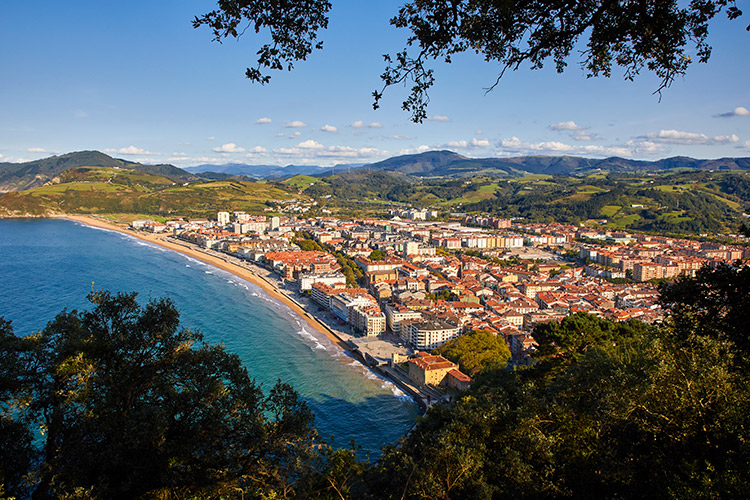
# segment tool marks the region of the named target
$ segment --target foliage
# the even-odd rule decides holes
[[[730,20],[743,14],[731,0],[695,0],[686,5],[675,0],[661,2],[652,0],[571,2],[560,0],[541,2],[498,2],[494,0],[411,0],[405,4],[391,20],[391,25],[411,31],[406,47],[394,56],[384,55],[387,66],[382,75],[383,89],[373,92],[376,110],[387,87],[411,83],[410,93],[402,105],[416,123],[424,120],[429,99],[428,91],[435,82],[434,72],[426,64],[439,59],[449,64],[454,56],[466,52],[478,53],[488,62],[498,63],[501,69],[494,88],[507,69],[515,70],[525,63],[538,70],[551,58],[558,73],[564,70],[573,51],[586,40],[580,63],[589,76],[611,76],[613,65],[623,67],[625,79],[632,80],[644,69],[654,73],[661,81],[657,93],[669,86],[675,78],[685,74],[691,60],[688,49],[691,45],[699,62],[707,62],[711,53],[708,37],[709,22],[725,8]],[[272,42],[260,46],[256,68],[247,69],[246,77],[265,85],[271,78],[261,71],[292,69],[294,61],[303,60],[314,50],[322,48],[322,42],[317,42],[317,31],[328,27],[329,0],[283,1],[257,0],[250,1],[220,0],[218,9],[194,20],[194,27],[206,25],[212,29],[216,42],[228,37],[239,38],[248,28],[257,32],[267,29]]]
[[[393,57],[386,55],[387,68],[381,77],[386,87],[411,81],[411,92],[402,105],[403,109],[410,112],[415,123],[426,119],[427,91],[434,83],[433,71],[425,66],[428,60],[442,60],[449,63],[456,54],[471,52],[479,54],[488,62],[497,62],[502,69],[492,89],[508,69],[515,70],[525,63],[538,70],[551,58],[558,73],[563,71],[572,52],[582,38],[587,40],[581,63],[588,76],[611,76],[613,64],[623,67],[625,80],[633,80],[643,68],[654,73],[661,81],[657,93],[671,84],[675,77],[684,75],[691,61],[685,47],[693,43],[699,62],[707,62],[712,51],[707,41],[709,21],[729,3],[725,0],[692,2],[684,7],[676,1],[661,2],[645,0],[636,2],[618,1],[575,2],[557,1],[515,3],[490,0],[445,2],[432,0],[414,0],[405,4],[391,21],[394,26],[411,31],[406,48]],[[742,14],[732,1],[727,13],[730,20]],[[383,91],[374,93],[376,108]],[[417,46],[416,57],[408,49]]]
[[[746,497],[750,491],[748,429],[750,422],[747,375],[736,371],[723,345],[712,338],[701,337],[688,350],[673,337],[654,334],[650,329],[630,325],[631,331],[617,338],[618,326],[579,317],[576,324],[588,331],[583,334],[591,343],[569,342],[569,348],[582,347],[574,355],[547,358],[530,367],[513,372],[494,371],[452,407],[433,407],[401,444],[387,448],[371,474],[372,498],[724,498]]]
[[[381,261],[385,259],[386,255],[382,250],[374,250],[369,254],[368,259],[372,261]]]
[[[458,364],[461,371],[474,378],[481,373],[505,368],[511,355],[503,337],[486,330],[476,330],[449,341],[437,348],[434,352]]]
[[[750,265],[737,265],[721,264],[714,268],[705,266],[697,272],[695,277],[683,277],[671,283],[665,283],[660,288],[660,300],[664,306],[671,309],[671,318],[674,331],[681,339],[688,339],[695,335],[708,336],[723,342],[730,342],[740,360],[745,363],[750,363],[750,333],[748,329],[747,313],[750,309]]]
[[[328,23],[327,15],[331,5],[327,0],[258,0],[248,1],[219,0],[219,9],[194,19],[193,23],[194,29],[207,24],[212,30],[216,42],[228,37],[238,38],[248,29],[252,28],[256,34],[267,29],[272,41],[263,45],[258,51],[257,67],[246,69],[246,76],[254,82],[265,84],[270,81],[270,76],[263,73],[267,70],[292,70],[294,61],[303,60],[315,50],[322,48],[322,42],[317,42],[317,30],[326,28]]]
[[[250,378],[237,357],[221,347],[204,343],[201,333],[179,327],[179,314],[170,300],[154,300],[141,308],[134,295],[99,292],[89,295],[95,308],[87,312],[62,312],[39,333],[24,338],[14,337],[5,323],[0,348],[4,373],[10,368],[13,384],[3,386],[3,440],[7,440],[7,420],[44,431],[38,440],[22,442],[25,453],[34,455],[27,476],[34,489],[34,499],[84,495],[89,498],[184,497],[213,497],[241,490],[253,496],[271,494],[289,488],[297,463],[310,453],[312,413],[288,385],[278,382],[266,397]],[[6,468],[12,448],[2,448],[2,462],[9,488],[19,488],[17,476]]]
[[[534,331],[534,337],[539,344],[535,358],[540,359],[546,359],[550,357],[558,357],[569,358],[585,352],[593,347],[611,343],[615,344],[621,340],[635,338],[643,335],[651,330],[648,324],[635,320],[630,320],[624,323],[619,323],[599,318],[590,314],[578,312],[566,317],[559,322],[551,322],[537,325]]]

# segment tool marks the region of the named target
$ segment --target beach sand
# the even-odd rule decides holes
[[[313,328],[327,337],[336,345],[345,350],[350,350],[343,340],[338,337],[327,327],[307,312],[295,302],[285,295],[272,283],[244,268],[197,250],[168,241],[165,235],[151,234],[130,230],[128,225],[116,223],[98,217],[83,215],[64,215],[66,219],[101,228],[117,231],[174,251],[179,252],[231,273],[260,287],[270,296],[286,305]]]

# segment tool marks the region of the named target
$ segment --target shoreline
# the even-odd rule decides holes
[[[314,329],[328,338],[333,344],[346,351],[353,352],[343,339],[338,336],[324,324],[316,319],[299,304],[283,293],[275,284],[256,274],[251,270],[237,265],[199,250],[194,249],[188,246],[169,241],[165,235],[151,235],[129,230],[127,225],[115,223],[101,218],[85,215],[66,215],[59,217],[69,220],[82,223],[91,226],[116,231],[159,246],[191,257],[230,273],[259,287],[272,298],[282,303],[288,307],[301,319]]]
[[[348,344],[347,339],[318,319],[301,304],[281,290],[275,283],[247,267],[233,263],[228,260],[231,256],[223,254],[211,255],[207,250],[194,248],[190,243],[176,240],[167,235],[145,233],[131,230],[127,224],[114,222],[110,220],[91,215],[66,215],[53,216],[94,227],[113,231],[130,236],[185,255],[222,270],[259,287],[273,299],[285,305],[298,317],[316,331],[323,335],[334,345],[343,351],[350,353],[352,358],[374,374],[390,382],[407,396],[424,412],[430,404],[431,398],[429,394],[425,394],[397,373],[395,369],[368,365],[363,354]]]

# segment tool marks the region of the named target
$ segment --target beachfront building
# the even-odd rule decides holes
[[[387,327],[395,334],[400,336],[406,340],[408,340],[408,335],[401,335],[401,322],[407,320],[419,320],[422,318],[422,314],[418,311],[411,310],[402,305],[396,304],[386,304],[385,309],[385,315],[387,323]]]
[[[415,349],[422,350],[431,350],[436,348],[446,342],[459,336],[460,332],[460,327],[439,319],[433,320],[407,320],[401,323],[401,329],[405,328],[408,323],[408,341]],[[404,337],[405,330],[400,333]]]
[[[416,358],[409,360],[408,369],[408,375],[411,381],[419,386],[431,385],[436,386],[446,386],[461,390],[469,389],[471,378],[461,372],[456,364],[441,356],[431,355],[424,352],[419,352]]]
[[[362,332],[368,336],[375,336],[384,333],[386,329],[386,320],[385,316],[378,306],[370,305],[368,306],[356,306],[351,309],[352,325],[356,330]]]
[[[312,285],[315,283],[323,283],[334,288],[344,288],[346,283],[346,279],[344,275],[340,273],[307,273],[298,275],[298,285],[301,292],[312,290]]]
[[[332,296],[330,300],[330,309],[334,314],[344,321],[352,324],[352,309],[357,306],[373,306],[377,307],[377,303],[374,298],[365,291],[362,293],[354,293],[350,290],[342,290],[342,292]]]
[[[339,270],[339,267],[334,256],[326,252],[316,251],[297,251],[295,252],[270,252],[266,254],[264,258],[267,264],[276,272],[288,279],[294,279],[300,273],[328,273]]]

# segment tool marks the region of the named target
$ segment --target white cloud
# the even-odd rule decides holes
[[[180,158],[174,160],[179,161],[186,166],[192,165],[209,164],[220,164],[226,162],[226,158],[220,157],[209,157],[204,156],[200,157]]]
[[[716,115],[714,116],[719,117],[724,117],[745,116],[750,116],[750,110],[744,107],[736,107],[733,111]]]
[[[408,136],[398,135],[394,135],[396,136],[392,136],[392,139],[399,140],[409,140],[412,138]]]
[[[563,122],[559,122],[551,124],[548,128],[552,130],[559,131],[576,131],[583,130],[583,127],[578,126],[574,121],[565,121]]]
[[[451,121],[450,117],[443,115],[431,115],[426,118],[427,120],[432,121],[445,122],[449,122]]]
[[[267,124],[272,122],[273,121],[269,118],[267,117],[263,117],[256,120],[257,125],[258,124]]]
[[[425,145],[421,145],[417,147],[417,152],[420,153],[428,151],[431,149],[429,146]]]
[[[105,152],[113,154],[132,155],[153,155],[157,154],[132,145],[130,146],[118,149],[105,149]]]
[[[476,131],[475,129],[475,135],[483,135],[483,131],[481,129],[477,129]]]
[[[369,129],[370,128],[382,128],[382,124],[378,122],[372,122],[368,124]]]
[[[37,147],[27,148],[27,152],[36,153],[48,153],[50,152],[42,148]]]
[[[519,154],[539,154],[558,155],[562,154],[579,155],[585,155],[601,157],[614,156],[628,156],[632,154],[632,150],[621,146],[600,146],[596,145],[576,146],[557,141],[545,141],[534,143],[523,141],[514,136],[510,138],[501,140],[499,146],[504,149],[504,153]]]
[[[626,142],[624,146],[630,149],[633,154],[639,154],[653,156],[663,155],[669,152],[669,148],[663,144],[652,141],[640,139],[642,140],[630,140]]]
[[[327,132],[336,132],[337,130],[338,129],[334,126],[327,124],[322,127],[321,128],[322,131]]]
[[[228,143],[218,147],[211,149],[216,152],[227,153],[239,153],[245,151],[245,149],[236,145],[235,143]]]
[[[371,147],[354,148],[347,146],[330,146],[326,147],[312,140],[300,142],[296,147],[290,148],[282,148],[274,149],[272,153],[284,158],[293,157],[295,161],[303,161],[308,162],[317,161],[353,159],[378,159],[386,156],[388,152]]]
[[[364,128],[365,126],[363,121],[362,120],[358,120],[351,124],[350,127],[355,128]]]
[[[250,157],[255,155],[258,154],[263,154],[267,152],[266,148],[265,148],[261,146],[257,145],[252,148],[249,149],[247,154],[246,156]]]
[[[592,134],[584,132],[577,132],[576,134],[572,135],[572,138],[577,141],[592,141],[599,140],[602,138],[597,134]]]
[[[215,137],[213,136],[211,136],[209,137],[208,138],[209,141],[214,141],[215,139]]]
[[[439,149],[452,148],[463,149],[474,148],[489,147],[491,142],[487,139],[472,138],[471,141],[464,140],[450,141],[448,143],[439,145],[433,147],[433,149]]]
[[[296,121],[285,122],[285,127],[290,128],[300,128],[307,127],[307,124],[301,121],[295,120]]]
[[[307,149],[321,149],[325,147],[321,144],[313,140],[305,140],[307,141],[300,142],[297,146],[298,148]]]
[[[717,145],[733,143],[739,141],[738,135],[724,136],[708,136],[704,134],[672,130],[662,130],[658,132],[647,134],[645,138],[652,141],[668,144],[691,145]]]

